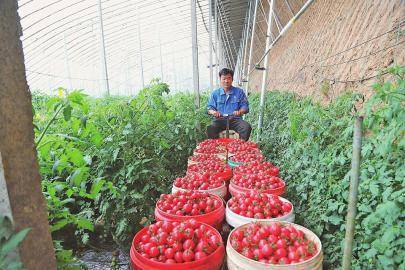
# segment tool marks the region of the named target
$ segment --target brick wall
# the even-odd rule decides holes
[[[344,91],[351,90],[370,95],[370,86],[379,78],[374,77],[379,70],[395,63],[404,65],[405,55],[405,36],[397,30],[393,30],[401,21],[405,20],[405,2],[398,0],[383,0],[379,1],[365,0],[315,0],[312,4],[275,45],[270,53],[268,81],[267,90],[275,89],[295,92],[301,95],[312,95],[315,99],[325,102],[334,98]],[[262,0],[263,11],[259,10],[259,16],[254,49],[253,64],[257,62],[264,53],[265,45],[265,34],[267,27],[263,14],[268,14],[268,0]],[[276,9],[278,20],[284,26],[292,16],[284,0],[276,0]],[[260,91],[263,71],[256,70],[251,73],[250,80],[250,91]],[[296,13],[305,1],[290,1],[292,9]],[[272,34],[277,36],[279,31],[276,24],[273,20]],[[401,29],[405,30],[405,22]],[[364,44],[351,48],[363,42]]]

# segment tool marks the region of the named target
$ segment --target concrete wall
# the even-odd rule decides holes
[[[315,0],[313,3],[276,44],[270,53],[268,84],[267,90],[277,89],[296,92],[301,95],[310,95],[323,102],[331,100],[344,91],[350,89],[370,96],[370,87],[377,78],[375,76],[379,70],[395,63],[404,65],[405,61],[405,36],[396,30],[383,34],[398,26],[401,21],[405,20],[405,1],[395,0]],[[276,12],[281,24],[285,25],[292,16],[284,0],[276,0]],[[265,43],[265,36],[258,30],[255,42],[253,64],[257,62],[264,53]],[[251,75],[249,88],[253,91],[260,91],[263,71],[255,70]],[[288,0],[295,14],[305,1],[301,0]],[[262,30],[266,31],[267,25],[264,20],[260,20],[258,24]],[[273,20],[272,34],[278,36],[278,28]],[[268,0],[262,0],[263,7],[267,16],[268,10]],[[364,42],[364,44],[351,49],[349,48]],[[405,29],[405,22],[401,29]]]

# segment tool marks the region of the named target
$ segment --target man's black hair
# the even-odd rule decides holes
[[[227,75],[231,75],[233,79],[234,72],[233,70],[226,68],[224,68],[219,71],[219,76],[220,78],[223,74],[224,76]]]

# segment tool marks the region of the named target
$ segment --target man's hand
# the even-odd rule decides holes
[[[221,116],[220,112],[219,112],[215,110],[210,110],[207,112],[217,118],[219,118]]]
[[[238,111],[234,111],[233,114],[235,116],[239,116],[243,115],[243,112],[240,110],[236,110]]]
[[[242,109],[233,112],[233,115],[236,116],[241,116],[245,114],[246,112],[247,114],[247,110],[244,108],[240,108]]]

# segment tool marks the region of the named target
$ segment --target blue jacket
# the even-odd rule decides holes
[[[231,115],[233,112],[243,108],[248,112],[249,110],[249,104],[246,96],[243,90],[240,88],[232,86],[227,95],[222,87],[213,91],[208,101],[207,110],[212,109],[220,112],[222,115],[227,114]]]

